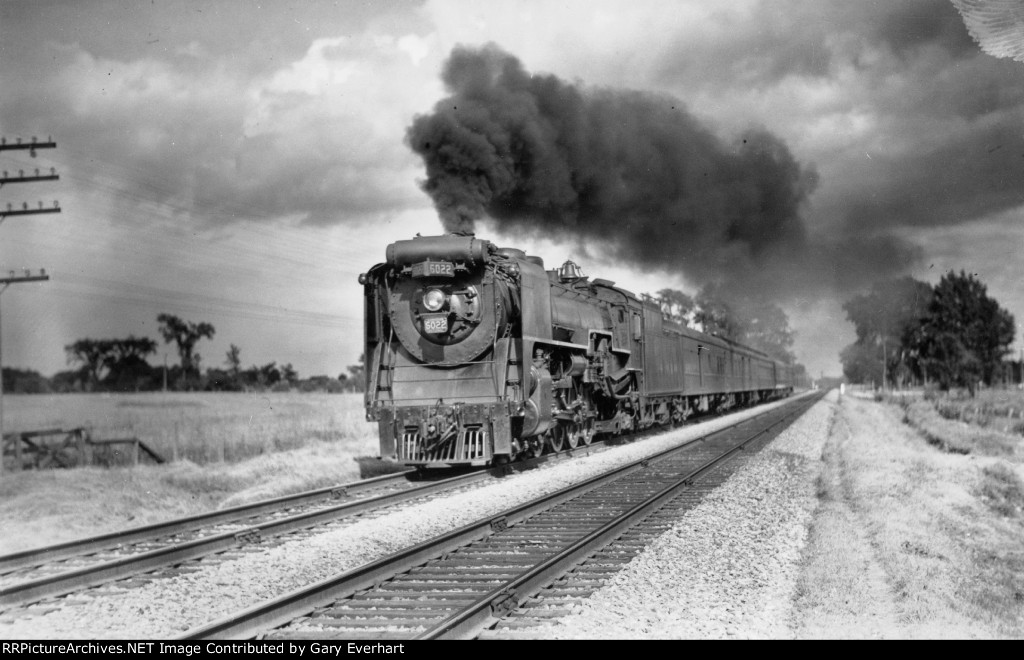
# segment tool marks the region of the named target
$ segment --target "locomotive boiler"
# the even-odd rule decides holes
[[[470,235],[455,234],[399,240],[386,248],[386,260],[360,276],[365,299],[366,417],[378,423],[381,456],[419,467],[491,464],[592,443],[595,436],[681,421],[697,411],[717,410],[792,392],[792,369],[760,352],[716,336],[701,333],[664,318],[658,305],[600,279],[588,279],[572,261],[547,271],[541,258]]]

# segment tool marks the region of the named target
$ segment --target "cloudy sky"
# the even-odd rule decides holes
[[[53,138],[56,150],[0,152],[0,167],[12,174],[56,167],[60,181],[0,187],[0,206],[60,202],[62,213],[8,218],[0,225],[0,271],[46,268],[49,282],[11,285],[2,296],[3,364],[52,374],[67,367],[63,347],[77,339],[158,335],[156,317],[161,311],[215,325],[216,336],[197,345],[205,367],[222,366],[230,343],[240,346],[243,364],[292,363],[302,376],[342,373],[361,353],[361,291],[356,276],[381,260],[389,241],[442,232],[439,209],[422,186],[428,179],[429,131],[409,131],[417,117],[437,119],[471,96],[480,67],[512,71],[517,85],[556,92],[578,112],[560,115],[577,148],[547,169],[575,182],[586,165],[598,199],[556,189],[556,174],[536,184],[564,202],[481,204],[473,224],[477,235],[543,256],[550,266],[572,256],[592,276],[608,278],[639,294],[670,286],[692,293],[711,280],[778,301],[797,333],[796,353],[813,375],[841,373],[838,352],[855,338],[840,304],[882,278],[907,274],[933,284],[948,270],[974,272],[1018,322],[1016,351],[1022,346],[1024,238],[1024,63],[989,56],[973,41],[951,0],[435,1],[161,2],[0,0],[0,132],[8,141]],[[636,176],[659,185],[649,196],[610,199],[609,170],[624,187]],[[742,178],[752,176],[782,210],[766,211]],[[488,97],[500,108],[516,106],[501,89]],[[729,185],[699,184],[708,171]],[[176,353],[162,344],[156,363]],[[614,148],[596,144],[614,133]]]

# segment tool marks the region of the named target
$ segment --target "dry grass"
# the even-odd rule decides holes
[[[821,502],[813,524],[795,605],[798,634],[803,637],[956,638],[1020,637],[1024,632],[1024,603],[1020,603],[1024,577],[1019,541],[1024,530],[1018,514],[1021,501],[1019,468],[1000,459],[947,453],[924,441],[914,430],[900,423],[904,411],[893,406],[846,397],[842,400],[835,428],[827,444],[819,490]]]
[[[979,391],[974,399],[959,392],[952,392],[941,395],[929,395],[938,413],[946,419],[966,422],[987,429],[1024,437],[1024,391],[1007,389],[991,389]]]
[[[364,421],[360,395],[274,394],[147,394],[120,396],[82,395],[5,397],[5,427],[12,430],[90,426],[95,437],[137,436],[171,458],[176,452],[179,460],[168,464],[104,469],[95,467],[4,473],[0,479],[0,554],[40,546],[363,478],[368,465],[378,472],[393,468],[373,459],[379,451],[375,425]]]
[[[1024,483],[1013,468],[1006,464],[996,463],[983,468],[984,478],[978,492],[985,503],[996,513],[1006,518],[1020,518],[1024,509]]]
[[[794,601],[794,609],[797,615],[794,627],[800,637],[857,638],[886,637],[888,632],[897,627],[898,613],[889,593],[886,577],[877,562],[866,560],[873,556],[870,537],[848,500],[848,485],[843,482],[843,456],[838,442],[826,445],[823,468],[818,481],[819,506],[809,531],[809,542]],[[848,432],[846,428],[839,429],[834,419],[833,434]]]
[[[941,415],[929,401],[925,400],[904,401],[905,417],[904,421],[917,430],[931,443],[946,452],[987,456],[1012,457],[1020,455],[1024,439],[995,430],[986,429],[963,422],[950,420]]]
[[[145,393],[122,395],[100,394],[30,395],[5,397],[5,430],[9,432],[40,429],[86,427],[95,438],[137,437],[168,460],[187,460],[200,465],[216,462],[234,462],[260,455],[303,447],[311,441],[360,442],[376,434],[374,425],[365,421],[361,394],[269,393]]]
[[[363,443],[349,446],[313,440],[303,448],[265,455],[239,462],[199,466],[187,461],[162,466],[146,465],[105,469],[91,467],[3,474],[0,487],[0,554],[41,546],[302,491],[361,479],[360,461],[371,449]]]

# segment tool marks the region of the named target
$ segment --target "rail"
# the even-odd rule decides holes
[[[328,579],[249,608],[237,614],[188,631],[180,639],[231,638],[251,638],[344,600],[356,597],[370,599],[358,601],[381,617],[387,608],[418,608],[433,598],[447,602],[446,610],[466,596],[455,584],[446,593],[444,587],[430,595],[406,593],[404,589],[416,583],[416,576],[432,562],[455,558],[459,550],[505,535],[518,533],[522,524],[532,518],[606,486],[612,487],[625,477],[635,476],[634,482],[647,489],[658,488],[654,497],[645,497],[642,505],[630,506],[626,516],[634,519],[670,495],[672,489],[690,485],[695,478],[766,432],[763,428],[712,461],[701,461],[699,466],[672,480],[672,488],[658,486],[649,467],[755,419],[750,418],[736,424],[609,471],[576,485],[570,486],[478,521]],[[519,571],[510,561],[490,560],[486,564],[502,563],[501,573],[516,572],[499,586],[488,587],[485,594],[460,608],[458,615],[435,617],[423,632],[426,637],[459,635],[479,624],[480,619],[502,611],[505,601],[550,577],[556,565],[589,549],[629,523],[620,521],[590,529],[568,548],[559,550],[558,559],[545,558],[542,562]],[[800,413],[819,399],[815,396],[810,403],[800,402],[791,409],[790,416]],[[482,576],[445,579],[461,582],[480,581]],[[367,610],[358,610],[353,616],[358,621],[369,616]],[[562,516],[577,525],[584,516]],[[397,582],[393,589],[385,591],[383,585],[393,579]],[[617,502],[615,492],[605,497],[605,502]],[[378,635],[391,638],[393,630]],[[354,630],[355,635],[366,635],[366,631]],[[406,582],[397,581],[400,575],[406,575]]]

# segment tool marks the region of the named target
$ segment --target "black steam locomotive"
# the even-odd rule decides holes
[[[660,307],[602,279],[588,279],[571,260],[556,270],[545,270],[542,259],[468,235],[453,234],[398,241],[387,247],[386,260],[359,277],[365,292],[366,418],[379,424],[381,455],[407,465],[423,467],[491,464],[592,443],[594,436],[682,421],[695,412],[725,409],[792,393],[793,369],[758,351],[715,336],[698,332],[663,317]]]

